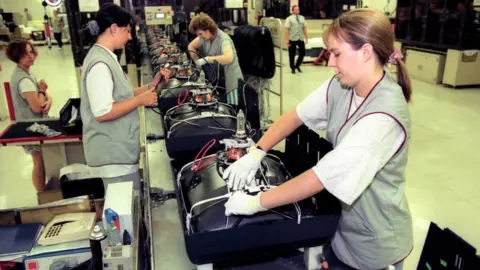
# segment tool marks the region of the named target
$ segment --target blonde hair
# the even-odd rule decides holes
[[[330,37],[334,37],[350,44],[354,49],[359,50],[365,44],[371,44],[376,55],[379,61],[382,66],[386,65],[395,49],[394,44],[395,37],[390,22],[387,17],[380,12],[370,9],[357,9],[343,14],[333,21],[324,33],[324,39],[327,44]],[[401,87],[406,100],[410,101],[412,91],[411,86],[411,82],[405,64],[402,60],[397,59],[397,82]]]

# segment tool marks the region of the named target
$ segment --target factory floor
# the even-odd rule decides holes
[[[458,90],[413,80],[413,97],[410,106],[412,118],[412,136],[409,154],[409,161],[406,173],[407,184],[406,191],[413,216],[415,237],[415,246],[411,255],[407,258],[404,269],[415,269],[420,256],[427,231],[431,221],[436,223],[441,227],[448,227],[480,250],[480,200],[478,193],[480,186],[478,179],[480,172],[480,141],[477,137],[480,133],[480,89],[466,89]],[[32,160],[20,147],[0,147],[0,209],[35,205],[37,200],[31,181]],[[78,89],[70,46],[66,46],[62,49],[39,47],[39,55],[31,71],[39,79],[45,79],[49,86],[48,90],[53,99],[53,104],[50,115],[55,117],[69,97],[78,97]],[[328,68],[309,65],[303,65],[303,73],[291,74],[286,65],[283,74],[284,111],[290,110],[313,90],[334,73]],[[14,66],[1,51],[0,56],[1,67],[0,78],[1,83],[8,81]],[[279,98],[271,94],[271,118],[276,119],[279,114]],[[279,72],[273,80],[273,91],[279,88]],[[0,130],[8,126],[9,120],[0,121]],[[0,117],[4,115],[7,111],[3,107],[0,111]],[[285,54],[284,63],[288,61]],[[6,102],[2,101],[1,106]]]

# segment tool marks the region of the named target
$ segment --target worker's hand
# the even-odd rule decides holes
[[[44,114],[48,114],[51,108],[52,103],[52,99],[49,95],[47,101],[43,104],[42,109],[42,113]]]
[[[203,57],[205,58],[201,58],[195,61],[196,66],[199,68],[208,63],[208,57]]]
[[[308,44],[308,38],[305,38],[304,42],[306,43],[304,44]]]
[[[259,149],[254,146],[252,146],[247,154],[235,162],[226,169],[223,174],[223,178],[227,181],[228,185],[231,190],[240,190],[251,183],[254,179],[256,173],[260,167],[262,159],[266,156],[265,152]]]
[[[168,82],[171,73],[170,70],[166,69],[161,69],[155,76],[152,82],[153,87],[158,85],[160,81],[165,80],[163,81]]]
[[[48,86],[45,80],[42,79],[38,84],[38,88],[43,91],[46,91],[48,88]]]
[[[289,40],[286,40],[286,46],[289,47],[290,47],[290,43]]]
[[[240,191],[238,192],[234,192],[225,205],[225,216],[236,215],[252,215],[262,211],[267,211],[260,204],[260,199],[262,192],[257,193],[257,195],[250,195],[244,192]]]
[[[158,96],[156,92],[155,91],[155,87],[153,87],[148,90],[137,96],[136,97],[139,105],[142,106],[154,106],[156,105],[158,100]]]

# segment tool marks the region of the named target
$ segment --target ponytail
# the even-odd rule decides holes
[[[401,87],[405,98],[407,102],[410,102],[412,93],[411,81],[405,64],[402,60],[398,60],[396,61],[397,71],[397,82]]]

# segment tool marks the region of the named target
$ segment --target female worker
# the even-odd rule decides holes
[[[335,20],[325,33],[325,39],[331,54],[328,65],[336,70],[336,75],[317,89],[295,109],[280,117],[250,151],[226,170],[224,176],[232,188],[238,190],[250,181],[266,152],[304,123],[311,129],[327,131],[327,138],[334,147],[316,166],[284,184],[269,191],[252,196],[242,192],[235,192],[226,204],[226,214],[251,215],[257,212],[302,200],[326,189],[342,202],[342,214],[332,242],[332,250],[327,251],[327,260],[331,266],[337,262],[343,266],[334,269],[384,269],[393,264],[399,270],[413,247],[411,215],[404,192],[408,147],[411,133],[409,112],[407,104],[411,95],[411,86],[401,54],[393,49],[394,35],[387,17],[373,10],[361,9],[343,14]],[[397,82],[385,74],[384,67],[388,63],[397,63]]]
[[[140,183],[139,167],[140,147],[140,128],[138,107],[157,104],[157,95],[154,90],[161,78],[167,80],[169,71],[162,71],[156,75],[154,81],[149,85],[133,89],[129,79],[122,69],[113,51],[124,47],[131,38],[131,25],[133,25],[133,17],[124,9],[112,3],[108,3],[103,5],[97,14],[95,23],[89,23],[90,32],[98,37],[95,45],[91,47],[83,63],[81,82],[81,115],[83,123],[83,142],[86,161],[92,176],[102,178],[106,190],[109,183],[129,181],[133,181],[134,188],[138,188]]]
[[[31,43],[25,40],[14,40],[9,43],[6,54],[9,59],[17,64],[12,74],[10,81],[10,88],[14,109],[16,120],[24,120],[44,118],[48,116],[52,103],[52,97],[47,93],[48,85],[44,80],[37,81],[37,79],[30,71],[31,66],[33,65],[37,56],[37,52]],[[42,192],[45,188],[45,168],[40,146],[36,145],[29,145],[23,147],[26,153],[31,155],[33,160],[33,167],[32,178],[33,184],[37,192]]]
[[[192,59],[196,61],[196,65],[200,67],[206,64],[213,64],[218,63],[224,67],[226,94],[227,92],[227,102],[234,105],[238,104],[238,93],[237,95],[238,80],[244,78],[239,64],[234,44],[229,35],[220,30],[214,21],[208,15],[201,13],[192,19],[189,26],[189,31],[198,36],[189,44],[188,48]],[[218,74],[216,67],[214,71]]]

